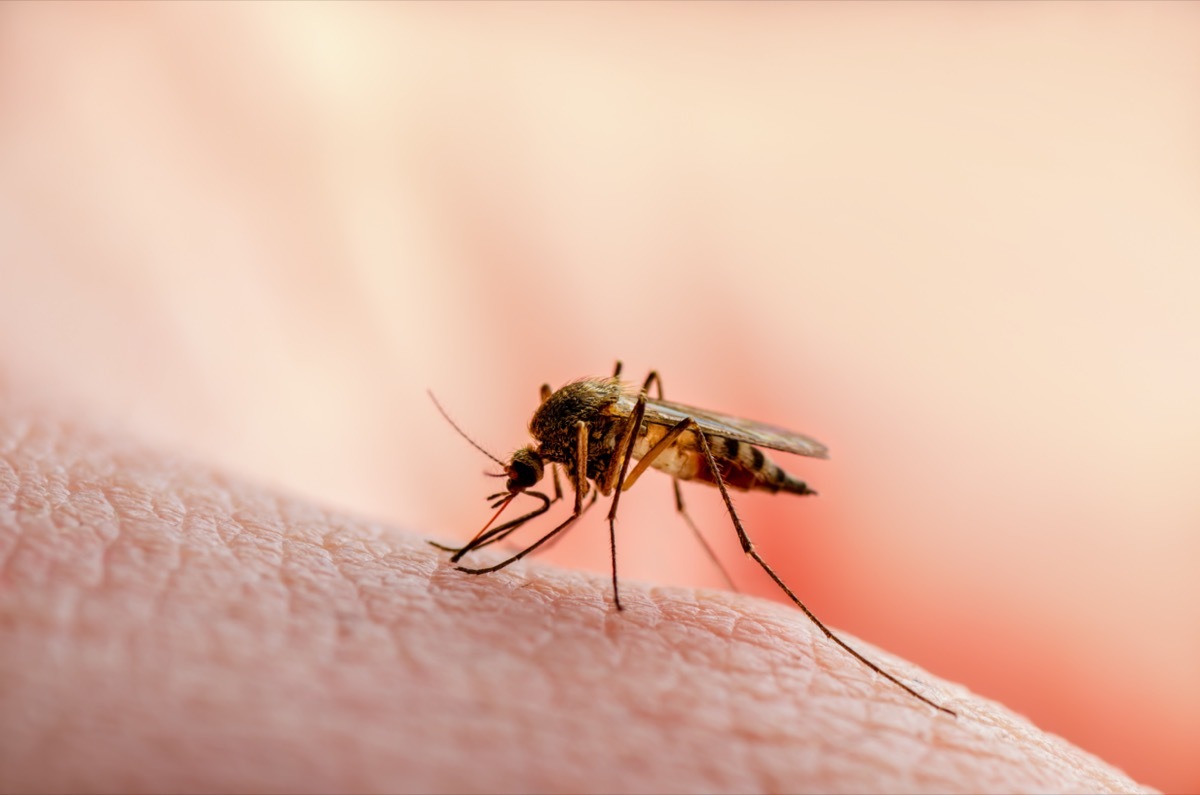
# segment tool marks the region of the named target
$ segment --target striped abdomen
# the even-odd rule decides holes
[[[759,489],[774,492],[782,491],[798,494],[815,494],[805,483],[791,476],[763,453],[760,449],[748,443],[734,439],[706,434],[710,449],[720,471],[721,477],[727,487],[742,490]],[[716,481],[695,432],[690,430],[683,433],[670,447],[659,454],[649,465],[682,480],[698,480],[715,485]],[[665,426],[647,425],[635,444],[633,456],[639,459],[646,455],[668,431]]]

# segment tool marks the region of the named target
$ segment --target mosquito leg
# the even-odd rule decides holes
[[[622,486],[629,468],[636,439],[645,414],[646,394],[644,389],[640,394],[634,410],[629,419],[616,449],[624,452],[621,467],[615,478],[606,473],[603,482],[615,486],[613,498],[608,515],[614,597],[614,601],[618,611],[623,609],[619,598],[615,530],[615,522],[620,496],[623,490]]]
[[[551,505],[557,500],[552,500],[541,492],[527,491],[526,493],[542,501],[542,505],[523,515],[491,529],[474,539],[462,548],[452,550],[455,554],[450,558],[451,562],[456,563],[467,553],[499,541],[505,538],[527,522],[547,512]]]
[[[706,437],[697,424],[694,429],[699,440],[737,533],[744,552],[751,557],[819,629],[832,641],[868,668],[924,703],[952,716],[958,716],[955,712],[929,699],[884,670],[850,646],[825,626],[782,580],[758,553],[745,531],[735,510]]]
[[[622,470],[623,478],[620,482],[622,491],[630,489],[639,478],[665,450],[669,449],[682,433],[688,430],[693,421],[691,418],[686,418],[673,426],[640,460],[627,477]],[[630,451],[634,447],[630,444]]]
[[[618,378],[622,370],[622,363],[620,360],[616,360],[612,378]]]
[[[727,570],[688,513],[683,502],[682,492],[678,478],[672,478],[672,482],[677,512],[681,514],[686,523],[732,591],[740,591]],[[623,486],[626,490],[633,485],[631,481],[635,480],[658,455],[660,445],[665,451],[668,438],[672,441],[686,429],[688,423],[684,422],[677,426],[678,432],[673,428],[655,448],[640,460],[629,480]],[[658,400],[666,400],[661,377],[657,371],[650,371],[643,384],[643,391],[648,393],[652,384],[657,387]]]
[[[558,474],[558,465],[551,464],[556,497],[550,499],[540,492],[532,491],[526,492],[544,501],[543,506],[523,516],[491,529],[454,554],[450,561],[457,563],[466,552],[483,547],[502,540],[521,527],[524,523],[546,512],[553,503],[562,499],[563,493]],[[579,463],[587,458],[587,425],[580,421],[577,433],[577,471],[583,471],[584,467]],[[595,500],[595,493],[588,506],[581,506],[581,492],[587,488],[586,479],[580,485],[576,483],[576,494],[574,514],[578,518]]]
[[[680,435],[689,429],[693,422],[689,417],[681,421],[671,428],[656,445],[641,458],[638,463],[622,482],[621,491],[628,490],[655,460],[677,440]],[[678,480],[673,478],[673,484],[677,509],[716,567],[721,573],[732,590],[738,590],[727,571],[685,509]]]
[[[550,501],[544,506],[490,530],[467,549],[451,558],[451,562],[457,563],[465,553],[502,541],[530,520],[539,516],[547,511],[551,505],[559,501],[562,493]],[[599,491],[593,490],[591,496],[583,507],[580,516],[586,513],[597,501]],[[544,544],[542,551],[546,551],[556,543],[562,536],[558,536]],[[459,549],[446,547],[431,541],[429,543],[443,550],[458,553]],[[539,492],[526,492],[540,498],[546,498]]]
[[[503,495],[503,499],[493,502],[491,506],[496,512],[486,525],[482,528],[464,545],[458,548],[449,548],[435,542],[428,542],[440,549],[455,552],[451,561],[455,561],[468,551],[478,545],[478,543],[494,534],[487,532],[491,525],[515,498],[517,494],[505,492],[497,495],[493,495],[486,498],[490,502]],[[546,502],[548,507],[548,500],[545,496],[535,492],[535,495]]]
[[[582,501],[583,492],[587,487],[587,477],[586,468],[588,440],[586,423],[580,421],[577,426],[577,436],[576,467],[574,475],[574,484],[576,493],[574,509],[572,515],[548,533],[528,547],[495,565],[483,568],[470,568],[459,566],[459,570],[472,574],[481,574],[494,572],[506,567],[528,555],[552,539],[568,527],[582,515],[584,508]],[[547,503],[542,509],[548,508],[549,502],[547,497]],[[503,528],[509,532],[514,528]]]
[[[577,435],[576,444],[576,458],[573,484],[575,493],[574,508],[575,515],[579,515],[582,510],[582,501],[588,489],[587,474],[588,452],[588,425],[580,419],[576,426]]]
[[[474,546],[474,548],[479,548],[502,540],[519,528],[520,524],[533,518],[534,514],[530,514],[489,531],[489,537],[495,531],[498,535]],[[591,496],[583,506],[580,515],[585,514],[597,501],[599,494],[598,490],[592,490]],[[561,535],[547,542],[540,551],[544,552],[557,543]],[[559,501],[556,497],[551,503]],[[539,511],[536,516],[546,511]]]
[[[472,568],[457,566],[457,570],[472,574],[482,574],[491,573],[502,569],[520,560],[537,549],[567,528],[579,517],[581,513],[573,513],[571,516],[533,544],[497,564],[482,568]]]

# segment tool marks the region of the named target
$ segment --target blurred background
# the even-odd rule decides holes
[[[523,444],[540,385],[609,372],[618,357],[632,380],[658,368],[669,398],[792,427],[828,443],[833,460],[779,459],[822,493],[815,499],[741,495],[738,508],[766,557],[827,622],[1001,701],[1157,788],[1200,790],[1200,489],[1200,4],[249,4],[74,4],[0,3],[0,390],[72,409],[213,464],[428,537],[465,539],[486,520],[487,461],[437,416],[424,391],[433,387],[456,420],[499,457]],[[622,576],[658,583],[720,587],[721,581],[675,515],[667,479],[648,474],[621,504]],[[714,490],[685,488],[693,513],[746,592],[781,597],[741,554]],[[544,557],[606,572],[607,533],[596,515]]]

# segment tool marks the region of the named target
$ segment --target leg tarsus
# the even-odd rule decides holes
[[[625,449],[619,472],[614,481],[607,472],[604,477],[604,482],[613,485],[613,498],[608,516],[610,532],[610,542],[614,601],[618,610],[624,609],[620,603],[617,567],[615,521],[623,484],[632,458],[635,440],[644,418],[646,402],[646,393],[644,389],[639,396],[636,406],[628,421],[617,449]]]
[[[497,564],[481,568],[472,568],[460,566],[455,567],[460,571],[476,575],[490,573],[500,570],[518,561],[538,548],[564,530],[579,517],[580,513],[574,513],[563,522],[533,544]]]
[[[535,491],[526,491],[525,493],[542,501],[541,506],[517,518],[479,534],[465,545],[454,551],[450,561],[455,564],[466,554],[474,550],[501,540],[509,535],[524,524],[548,511],[554,501],[542,493]]]
[[[935,702],[918,692],[868,659],[845,642],[820,621],[815,615],[796,595],[757,552],[741,524],[720,474],[706,437],[697,424],[695,430],[721,493],[745,553],[754,560],[801,611],[823,632],[825,636],[868,668],[927,705],[953,716],[958,715],[953,711]]]

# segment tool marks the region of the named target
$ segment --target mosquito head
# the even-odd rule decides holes
[[[517,493],[532,487],[541,480],[544,472],[544,467],[542,459],[539,453],[531,447],[524,447],[515,452],[506,468],[508,479],[506,486],[510,492]]]

